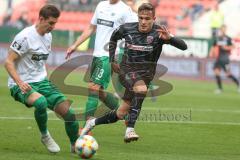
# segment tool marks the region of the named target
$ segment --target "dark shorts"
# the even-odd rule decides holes
[[[214,64],[213,70],[214,69],[223,69],[225,72],[229,70],[229,61],[216,61]]]
[[[132,71],[134,72],[123,73],[121,74],[120,72],[119,77],[120,83],[126,88],[125,90],[124,97],[123,95],[122,99],[127,101],[131,101],[134,96],[134,94],[133,87],[136,82],[142,80],[144,81],[147,87],[148,87],[153,78],[152,76],[148,76],[140,74],[136,73],[138,72]]]

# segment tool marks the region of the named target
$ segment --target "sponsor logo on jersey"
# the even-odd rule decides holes
[[[141,51],[149,51],[147,52],[153,51],[153,46],[145,46],[137,45],[127,44],[127,47],[132,50]]]
[[[97,19],[97,24],[106,26],[111,27],[113,27],[114,26],[114,22],[112,21],[110,21],[102,19]]]
[[[49,54],[33,54],[31,59],[35,61],[46,60],[48,59]]]
[[[154,38],[152,37],[154,36],[147,36],[147,43],[150,44],[152,43]]]

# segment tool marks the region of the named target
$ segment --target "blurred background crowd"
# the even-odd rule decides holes
[[[228,26],[231,37],[236,37],[240,35],[239,23],[236,19],[240,12],[240,0],[167,0],[134,0],[136,10],[142,2],[151,2],[156,8],[156,12],[157,20],[162,24],[168,26],[172,33],[182,36],[186,36],[208,38],[215,34],[213,30],[219,28],[224,23]],[[1,8],[0,15],[0,24],[2,25],[22,28],[35,22],[37,18],[37,12],[42,5],[46,3],[51,3],[56,5],[63,11],[59,23],[56,27],[60,30],[65,30],[82,31],[88,24],[92,16],[94,9],[100,0],[1,0],[0,3]]]

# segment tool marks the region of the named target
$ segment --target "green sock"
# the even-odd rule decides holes
[[[43,96],[39,98],[33,103],[33,105],[35,108],[34,114],[35,118],[36,121],[39,129],[42,135],[47,134],[47,122],[48,118],[47,111],[47,100]]]
[[[107,93],[106,97],[103,102],[104,102],[104,103],[109,109],[114,110],[112,109],[117,109],[119,106],[119,102],[118,97],[117,99],[114,95],[113,97],[113,94],[109,93]]]
[[[86,119],[85,117],[86,120],[89,116],[94,116],[94,114],[96,110],[98,105],[98,101],[99,97],[97,93],[96,94],[94,93],[90,93],[89,98],[88,96],[88,100],[86,104],[85,115]]]
[[[65,129],[68,136],[72,145],[75,144],[76,141],[78,137],[79,124],[75,117],[75,114],[73,109],[71,107],[68,112],[64,117],[65,123]]]
[[[47,133],[47,122],[48,118],[47,111],[41,110],[40,111],[36,109],[35,109],[34,113],[36,122],[37,122],[38,127],[42,135],[48,134]]]

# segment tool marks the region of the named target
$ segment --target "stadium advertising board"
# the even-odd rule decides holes
[[[207,39],[203,39],[189,38],[183,38],[183,40],[187,43],[188,47],[189,48],[185,51],[182,51],[176,48],[169,46],[171,45],[166,45],[163,47],[163,51],[164,55],[169,56],[186,57],[207,58],[211,45],[211,40]]]
[[[159,63],[167,67],[168,69],[168,74],[178,75],[185,76],[198,76],[200,75],[199,64],[197,60],[189,59],[170,58],[169,58],[160,58]]]

